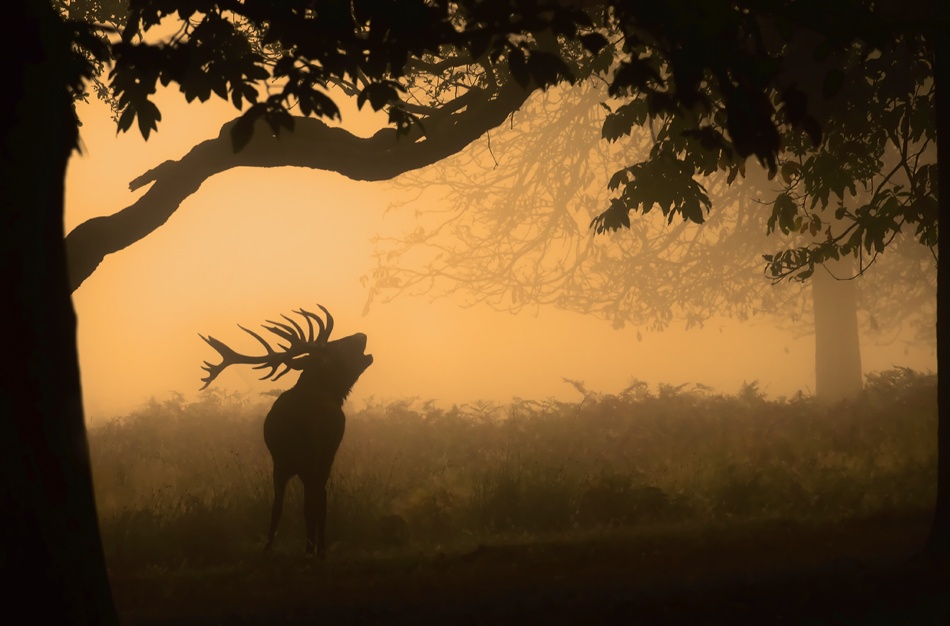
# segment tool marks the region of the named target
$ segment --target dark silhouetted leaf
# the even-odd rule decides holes
[[[602,35],[598,33],[591,33],[580,36],[580,40],[585,49],[595,55],[597,54],[609,44],[608,40]]]
[[[834,68],[825,75],[822,86],[822,91],[825,98],[830,98],[839,92],[844,82],[844,74],[840,69]]]
[[[260,104],[254,104],[242,115],[235,122],[231,129],[231,133],[232,147],[235,153],[243,149],[251,140],[254,130],[255,123],[264,113],[264,105]]]

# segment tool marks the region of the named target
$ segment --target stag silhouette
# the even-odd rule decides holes
[[[279,351],[275,350],[258,333],[238,325],[265,346],[266,354],[258,356],[240,354],[213,337],[200,336],[222,356],[222,362],[215,365],[205,361],[203,368],[209,373],[202,380],[205,388],[230,364],[250,364],[256,369],[271,368],[261,379],[277,380],[292,369],[301,371],[297,383],[277,398],[264,421],[264,439],[273,461],[274,498],[266,549],[272,546],[281,514],[286,487],[292,477],[299,476],[303,482],[306,531],[306,556],[312,556],[315,548],[317,557],[323,559],[326,555],[325,529],[327,510],[327,483],[333,462],[344,433],[345,416],[341,405],[360,376],[373,362],[373,355],[364,353],[368,337],[359,333],[328,342],[335,321],[325,307],[317,305],[326,316],[326,324],[318,315],[302,309],[293,312],[303,317],[307,324],[308,332],[287,315],[280,314],[287,323],[268,320],[263,328],[284,340],[288,345],[278,344]],[[319,330],[314,337],[314,322]]]

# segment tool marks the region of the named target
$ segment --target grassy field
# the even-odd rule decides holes
[[[753,383],[731,397],[696,389],[635,384],[619,395],[588,394],[578,403],[518,401],[441,409],[420,400],[373,406],[351,414],[330,485],[329,561],[315,564],[304,561],[301,489],[293,482],[274,554],[261,554],[270,505],[270,461],[260,433],[268,403],[209,392],[199,403],[155,402],[89,432],[104,544],[118,606],[127,623],[586,623],[590,622],[729,623],[770,610],[772,624],[824,618],[823,604],[835,601],[840,619],[868,620],[887,613],[882,590],[905,588],[904,601],[921,590],[922,615],[949,616],[943,595],[927,592],[935,578],[906,562],[925,540],[936,487],[936,377],[899,369],[872,376],[861,398],[828,406],[805,397],[767,401]]]
[[[426,554],[396,553],[331,558],[323,563],[304,562],[299,556],[254,554],[225,565],[115,569],[112,573],[115,596],[124,623],[136,625],[225,624],[782,624],[946,625],[950,616],[950,578],[925,561],[908,559],[923,541],[929,522],[926,516],[894,517],[854,520],[832,525],[740,523],[724,527],[670,527],[515,540],[500,539],[463,552]]]

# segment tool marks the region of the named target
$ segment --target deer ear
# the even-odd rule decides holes
[[[297,370],[301,370],[305,368],[305,364],[308,360],[309,355],[302,355],[304,356],[299,356],[289,361],[287,365],[290,369]]]
[[[323,351],[302,355],[295,358],[288,363],[290,368],[296,370],[302,370],[309,367],[323,368],[331,363],[331,357]]]

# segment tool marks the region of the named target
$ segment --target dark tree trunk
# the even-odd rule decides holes
[[[2,202],[0,229],[0,275],[5,289],[0,314],[5,369],[0,390],[0,563],[7,612],[16,601],[35,624],[116,624],[99,534],[82,409],[74,317],[66,268],[63,226],[64,181],[67,162],[78,133],[67,86],[76,69],[70,62],[70,37],[47,0],[9,3],[4,11],[18,35],[4,37],[4,58],[9,61],[6,99],[16,103],[16,111],[0,117],[3,140],[0,167]]]
[[[857,315],[857,304],[854,281],[842,279],[853,276],[853,262],[849,257],[839,261],[826,263],[825,267],[816,269],[812,282],[816,340],[816,395],[819,399],[833,401],[848,397],[857,393],[862,389],[863,381]]]
[[[940,366],[950,360],[950,272],[938,265],[937,304],[938,416],[938,442],[937,500],[934,520],[927,547],[928,552],[944,559],[950,554],[950,386],[941,380]],[[935,43],[935,70],[938,152],[938,227],[950,224],[950,192],[950,162],[945,158],[950,150],[950,74],[950,38],[944,33],[939,33],[931,38]],[[947,15],[950,11],[944,9],[942,14]],[[945,230],[941,235],[948,235]]]

